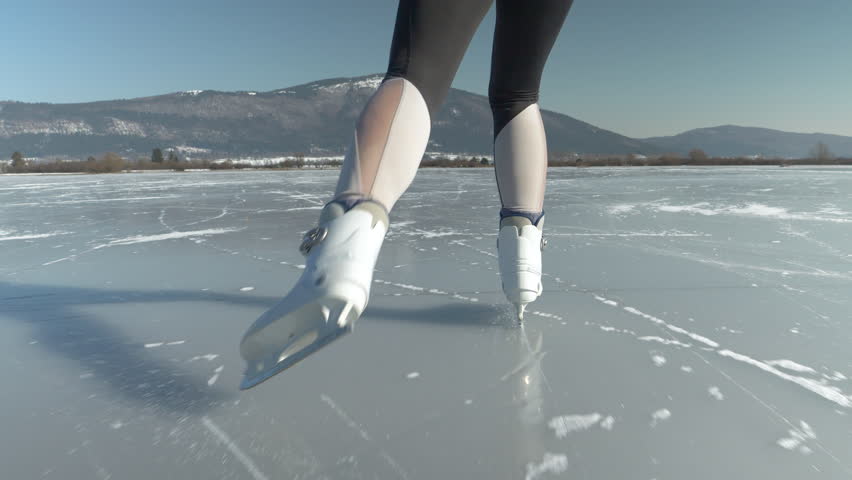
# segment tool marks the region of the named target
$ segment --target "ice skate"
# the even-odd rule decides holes
[[[498,238],[498,246],[499,266],[503,289],[508,301],[514,305],[519,321],[523,320],[524,313],[527,305],[537,299],[542,294],[542,267],[541,252],[545,243],[542,238],[543,217],[535,225],[525,216],[509,216],[501,220]]]
[[[295,286],[284,298],[254,322],[241,340],[240,351],[248,365],[240,389],[251,388],[295,364],[310,354],[350,331],[368,303],[374,268],[388,225],[388,217],[383,205],[368,200],[359,203],[346,212],[340,203],[330,203],[323,209],[318,226],[305,234],[300,250],[306,257],[305,269]]]

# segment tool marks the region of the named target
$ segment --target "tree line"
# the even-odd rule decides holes
[[[220,161],[181,159],[173,150],[164,155],[162,149],[156,147],[149,158],[126,159],[115,153],[107,153],[98,158],[90,156],[85,160],[55,160],[51,162],[30,162],[18,150],[11,155],[11,161],[0,164],[3,173],[116,173],[128,170],[163,170],[184,171],[190,169],[213,170],[246,169],[264,168],[269,169],[292,169],[341,167],[342,160],[328,159],[308,161],[303,153],[298,153],[292,158],[258,167],[232,160]],[[685,156],[674,153],[649,156],[635,154],[619,155],[579,155],[575,153],[553,152],[548,153],[548,167],[649,166],[776,165],[780,166],[799,165],[852,165],[852,158],[837,158],[824,143],[820,142],[812,148],[808,157],[797,159],[751,157],[711,157],[700,149],[693,149]],[[491,166],[493,162],[485,157],[468,156],[470,157],[427,156],[420,163],[420,168],[474,168]]]

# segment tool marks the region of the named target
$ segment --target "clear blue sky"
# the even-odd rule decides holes
[[[852,135],[852,0],[576,0],[545,71],[541,95],[542,106],[632,137],[676,134],[693,128],[729,124]],[[0,99],[62,103],[145,96],[192,89],[266,91],[324,78],[384,72],[396,9],[396,0],[245,0],[238,2],[148,0],[143,2],[0,0],[3,14]],[[494,15],[493,7],[473,40],[453,86],[478,93],[486,93]]]

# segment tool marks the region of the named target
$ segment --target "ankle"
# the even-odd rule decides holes
[[[320,217],[319,224],[323,225],[353,209],[365,210],[373,216],[373,227],[380,221],[384,224],[386,231],[389,227],[389,213],[387,208],[381,203],[369,197],[358,194],[344,194],[333,199],[323,207]]]
[[[525,223],[520,219],[526,219],[530,224],[538,226],[544,216],[544,211],[535,211],[518,209],[506,208],[505,207],[500,210],[501,227],[504,223],[504,220],[513,218],[515,220],[510,220],[511,224]]]

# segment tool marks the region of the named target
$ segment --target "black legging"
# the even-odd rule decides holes
[[[476,29],[494,0],[400,0],[386,78],[401,77],[407,79],[421,92],[432,117],[443,103],[462,58]],[[537,102],[541,77],[545,63],[572,4],[572,0],[496,0],[497,10],[489,90],[489,99],[493,115],[495,137],[509,121],[528,106]]]

